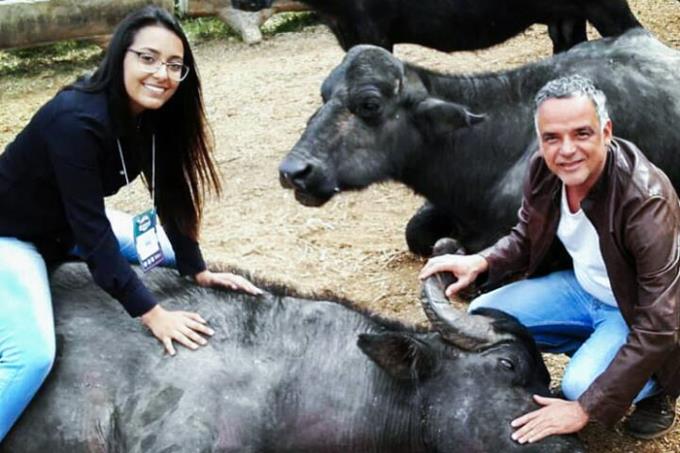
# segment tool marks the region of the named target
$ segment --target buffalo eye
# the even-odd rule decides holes
[[[369,96],[371,97],[366,97],[360,100],[356,106],[355,113],[359,116],[366,119],[373,119],[378,117],[381,115],[383,107],[382,102],[380,98],[376,96]]]
[[[506,358],[500,358],[499,357],[498,362],[501,367],[510,371],[514,371],[514,363],[510,360]]]

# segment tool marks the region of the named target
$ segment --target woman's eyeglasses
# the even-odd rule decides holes
[[[137,57],[140,67],[144,72],[151,73],[156,73],[164,64],[169,79],[180,82],[186,78],[190,69],[187,65],[179,62],[165,62],[151,52],[139,51],[132,49],[128,49],[128,51],[134,53]]]

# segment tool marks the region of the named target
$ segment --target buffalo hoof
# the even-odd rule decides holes
[[[438,256],[448,254],[458,254],[463,255],[466,253],[465,250],[460,243],[456,240],[452,238],[445,237],[437,240],[435,244],[432,249],[432,256]]]

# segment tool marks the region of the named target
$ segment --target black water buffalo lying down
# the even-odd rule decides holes
[[[616,36],[631,28],[640,26],[625,0],[439,0],[406,1],[402,0],[299,0],[319,13],[331,29],[345,51],[356,44],[373,44],[391,51],[395,43],[415,43],[443,51],[471,50],[489,47],[516,35],[535,23],[547,24],[555,53],[563,51],[578,43],[586,40],[586,21],[590,21],[602,36]],[[249,10],[256,10],[270,7],[274,0],[232,0],[233,7]]]
[[[428,256],[435,241],[444,236],[453,236],[470,252],[476,252],[492,243],[514,225],[521,198],[521,187],[528,159],[538,148],[533,122],[534,94],[548,81],[564,74],[579,73],[590,78],[607,94],[615,135],[634,141],[656,165],[666,171],[678,190],[680,186],[680,52],[665,46],[642,29],[634,29],[615,39],[610,38],[584,43],[563,54],[513,70],[492,74],[464,75],[444,75],[401,62],[385,50],[371,46],[354,47],[322,85],[323,105],[310,119],[302,136],[280,165],[281,184],[295,189],[297,199],[304,204],[316,206],[323,204],[340,191],[363,188],[378,181],[398,180],[426,197],[428,202],[408,223],[406,235],[410,250]]]
[[[451,309],[435,279],[428,283],[426,308],[438,331],[425,332],[358,311],[347,304],[271,295],[258,297],[200,288],[166,270],[153,270],[146,282],[165,305],[199,311],[217,332],[208,345],[193,353],[183,349],[173,358],[163,356],[154,337],[143,334],[140,323],[124,316],[118,304],[95,286],[83,264],[67,264],[58,269],[52,279],[58,343],[57,362],[47,382],[0,448],[1,452],[25,453],[92,452],[315,452],[566,452],[583,451],[578,438],[566,436],[549,438],[535,445],[521,446],[511,441],[509,420],[533,408],[531,393],[547,393],[549,377],[539,353],[523,326],[497,311],[473,316]]]

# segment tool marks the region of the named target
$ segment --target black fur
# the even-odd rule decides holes
[[[536,407],[530,394],[548,391],[544,382],[536,379],[523,341],[504,343],[481,353],[466,353],[442,341],[438,333],[426,332],[357,312],[348,304],[283,296],[293,292],[278,286],[278,296],[268,293],[260,297],[226,291],[200,288],[168,269],[155,269],[145,276],[145,282],[166,308],[200,312],[216,332],[207,345],[194,352],[180,348],[176,357],[163,356],[160,344],[135,320],[127,317],[120,305],[95,286],[84,264],[66,264],[55,271],[51,279],[59,348],[56,364],[47,382],[0,447],[0,452],[51,453],[200,451],[205,452],[370,452],[411,453],[469,451],[579,452],[584,450],[574,437],[554,437],[525,448],[511,440],[509,420]],[[500,365],[500,360],[514,363],[512,369]]]
[[[443,51],[472,50],[493,46],[521,32],[534,23],[548,24],[554,52],[561,52],[586,39],[586,21],[591,22],[602,36],[616,36],[631,28],[640,26],[625,0],[571,0],[567,1],[539,0],[524,0],[509,2],[505,0],[421,0],[414,2],[399,0],[299,0],[319,13],[335,35],[343,49],[347,50],[356,44],[373,44],[391,51],[396,43],[415,43]],[[272,5],[272,0],[231,0],[234,7],[251,11],[266,8]]]
[[[533,117],[535,93],[547,82],[562,75],[577,73],[590,78],[607,96],[615,135],[633,142],[659,167],[665,172],[680,191],[680,157],[676,144],[680,142],[680,128],[668,127],[680,122],[680,52],[667,47],[643,30],[635,28],[620,37],[582,43],[568,52],[512,70],[474,75],[443,74],[405,63],[391,56],[392,64],[405,74],[400,80],[394,74],[371,69],[359,85],[366,90],[373,84],[401,86],[399,95],[371,97],[370,102],[380,102],[380,116],[367,119],[360,113],[349,109],[349,104],[366,101],[360,91],[343,76],[356,57],[384,59],[388,53],[374,46],[358,46],[349,51],[342,63],[331,72],[322,87],[325,102],[309,121],[301,137],[279,166],[286,187],[293,188],[299,201],[312,206],[321,206],[340,191],[361,189],[374,183],[389,180],[402,182],[427,199],[427,205],[410,221],[407,240],[413,252],[427,254],[442,230],[448,230],[466,251],[474,253],[492,244],[515,224],[522,194],[522,187],[529,160],[538,149]],[[456,115],[431,115],[427,111],[439,111],[443,106],[453,113],[470,114],[469,124],[462,124]]]

